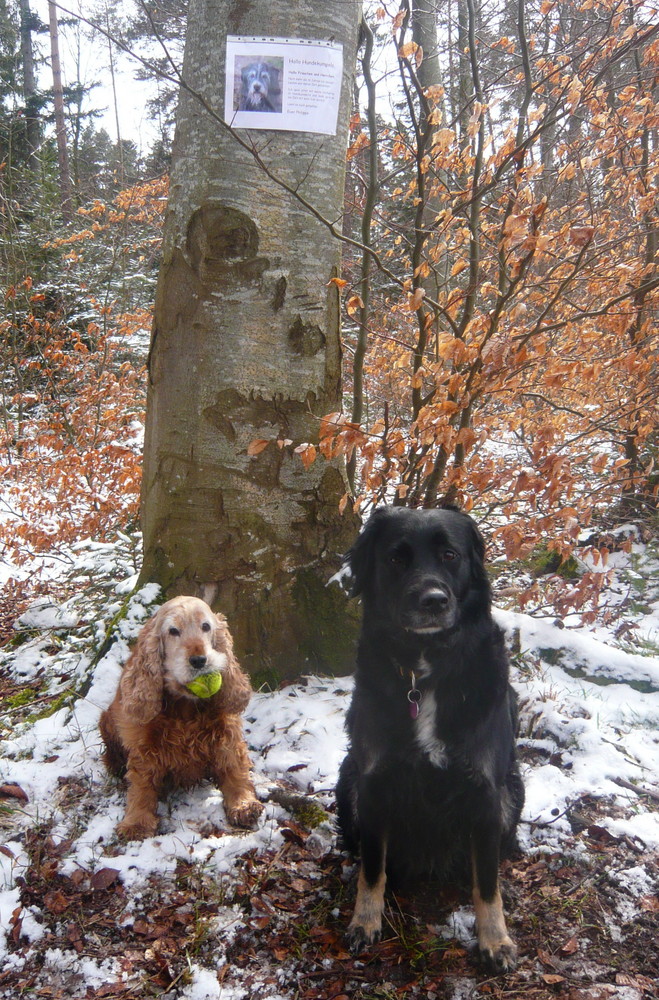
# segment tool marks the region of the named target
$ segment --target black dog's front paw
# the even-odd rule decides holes
[[[365,950],[371,945],[376,944],[381,940],[381,927],[372,927],[368,928],[360,923],[351,923],[345,935],[346,943],[350,951],[354,955],[359,954]]]

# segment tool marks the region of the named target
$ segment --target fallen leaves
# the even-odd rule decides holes
[[[410,896],[388,896],[385,939],[356,960],[347,950],[343,938],[354,899],[355,864],[334,850],[318,860],[307,851],[308,830],[290,818],[280,825],[284,842],[280,849],[239,855],[229,878],[218,883],[216,873],[202,865],[179,861],[175,874],[151,877],[137,895],[127,893],[117,869],[105,864],[93,870],[78,869],[69,877],[59,871],[72,841],[55,842],[45,829],[29,834],[25,847],[32,861],[21,883],[21,904],[10,918],[10,949],[29,958],[30,979],[19,967],[0,974],[0,986],[9,985],[57,1000],[72,996],[39,975],[37,955],[49,948],[99,961],[115,957],[124,977],[92,995],[146,1000],[154,991],[169,992],[189,974],[189,960],[214,973],[228,990],[238,985],[253,996],[265,995],[270,986],[283,996],[296,995],[305,1000],[373,997],[386,981],[390,995],[419,1000],[447,995],[456,981],[467,983],[474,994],[498,995],[496,981],[485,977],[468,949],[459,942],[438,937],[436,926],[468,900],[468,893],[432,885]],[[527,995],[543,1000],[569,989],[570,1000],[595,1000],[590,979],[580,972],[585,961],[607,991],[623,986],[651,992],[651,972],[659,960],[647,943],[654,940],[655,896],[639,900],[640,922],[625,925],[615,951],[627,948],[624,971],[610,971],[610,943],[606,928],[616,912],[615,890],[608,884],[606,893],[596,892],[600,877],[600,848],[591,858],[548,855],[520,858],[503,866],[510,924],[520,948],[520,970],[505,979],[509,995]],[[28,946],[22,930],[26,909],[43,919],[44,937]],[[617,867],[629,866],[625,842],[611,845]],[[234,930],[225,934],[227,914]]]
[[[0,785],[0,797],[7,798],[13,798],[21,802],[26,803],[29,801],[28,797],[24,790],[19,785],[11,783]]]
[[[90,878],[90,886],[92,890],[97,891],[107,890],[116,883],[119,878],[120,872],[116,869],[105,867],[96,871]]]
[[[568,941],[561,945],[559,950],[562,955],[573,955],[578,951],[579,947],[578,939],[576,936],[572,936]]]
[[[46,893],[43,900],[44,906],[49,912],[56,915],[60,915],[68,909],[73,899],[60,891],[54,890]]]

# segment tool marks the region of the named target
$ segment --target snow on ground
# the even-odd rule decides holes
[[[11,916],[19,905],[19,879],[28,867],[24,831],[48,820],[50,837],[64,845],[60,872],[116,870],[129,896],[138,900],[150,876],[173,873],[179,860],[198,863],[220,880],[230,878],[238,856],[279,846],[282,840],[281,821],[288,815],[270,794],[282,779],[329,807],[340,761],[345,750],[344,721],[352,680],[310,677],[275,692],[255,694],[245,716],[245,729],[253,760],[257,792],[267,806],[256,831],[239,833],[227,826],[220,793],[209,785],[174,794],[160,804],[161,826],[158,835],[142,842],[118,843],[113,831],[123,812],[125,789],[104,773],[97,723],[101,711],[110,703],[130,644],[157,600],[157,587],[130,594],[135,583],[134,542],[123,535],[115,546],[84,543],[73,554],[81,591],[63,606],[41,600],[16,623],[26,640],[18,647],[0,653],[0,668],[19,684],[46,682],[50,692],[77,690],[80,694],[51,713],[10,727],[4,715],[0,784],[20,786],[27,798],[4,824],[6,838],[0,852],[0,961],[7,968],[26,959],[12,954],[8,938]],[[639,866],[616,874],[627,893],[630,914],[638,900],[658,890],[643,862],[659,849],[659,813],[653,800],[635,793],[633,786],[655,789],[659,763],[659,659],[602,642],[602,634],[566,628],[501,609],[496,614],[513,648],[513,679],[521,704],[521,747],[528,796],[519,838],[525,852],[554,850],[573,830],[573,810],[588,796],[606,803],[598,822],[615,837],[627,837],[638,849]],[[44,961],[61,972],[70,970],[90,988],[121,975],[121,969],[57,949],[49,949]],[[241,987],[218,986],[216,970],[192,963],[189,983],[180,995],[192,1000],[241,997]],[[43,931],[38,906],[23,911],[22,935],[36,946]],[[69,778],[86,787],[88,794],[74,811],[64,795]],[[659,602],[654,602],[644,613],[644,635],[659,634]],[[91,660],[114,616],[114,641],[94,665]],[[327,823],[316,832],[320,852],[333,846],[333,831]],[[222,918],[224,940],[241,918],[229,906]],[[103,593],[101,614],[89,614],[89,587]],[[455,910],[452,934],[461,937],[462,911]]]
[[[561,755],[561,768],[549,763],[529,769],[526,778],[526,819],[540,823],[553,823],[551,832],[543,830],[541,839],[551,841],[570,828],[566,812],[571,802],[584,795],[614,796],[633,808],[637,796],[629,789],[623,794],[617,781],[654,785],[659,761],[659,659],[639,656],[615,649],[590,636],[566,631],[546,622],[539,622],[525,615],[499,611],[496,616],[508,633],[518,633],[521,650],[533,651],[536,658],[534,669],[519,670],[512,675],[523,709],[521,732],[523,746]],[[631,815],[623,824],[609,817],[603,823],[617,832],[637,836],[651,849],[659,849],[659,813]],[[533,737],[524,736],[525,726],[532,722]],[[639,691],[629,683],[639,682],[646,690]]]

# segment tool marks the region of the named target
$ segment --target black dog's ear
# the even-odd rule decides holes
[[[468,525],[471,545],[479,563],[482,565],[485,559],[486,546],[482,535],[476,523],[472,517],[455,504],[446,502],[441,504],[440,509],[452,511],[461,515]]]
[[[485,566],[486,545],[482,535],[475,522],[469,515],[464,515],[468,520],[470,532],[470,536],[474,557],[471,561],[471,569],[472,579],[479,589],[483,591],[489,591],[490,585]]]
[[[391,512],[389,508],[383,507],[374,511],[352,547],[346,555],[346,560],[351,572],[352,578],[351,596],[357,596],[362,593],[373,572],[374,551],[376,541],[381,532],[384,521],[390,516]]]
[[[472,545],[480,563],[484,563],[486,550],[485,542],[481,533],[473,519],[467,515],[464,515],[468,517],[471,533]]]

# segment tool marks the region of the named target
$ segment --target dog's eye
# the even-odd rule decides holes
[[[403,567],[409,564],[410,560],[410,554],[409,549],[405,546],[400,546],[393,549],[389,554],[389,560],[392,565],[399,567]]]
[[[201,626],[202,631],[207,632],[211,631],[211,624],[207,622],[203,622]]]
[[[169,633],[171,636],[175,636],[176,637],[181,635],[180,630],[177,628],[173,626],[169,628]]]
[[[453,561],[459,559],[459,554],[451,549],[445,549],[442,554],[441,557],[443,561]]]

